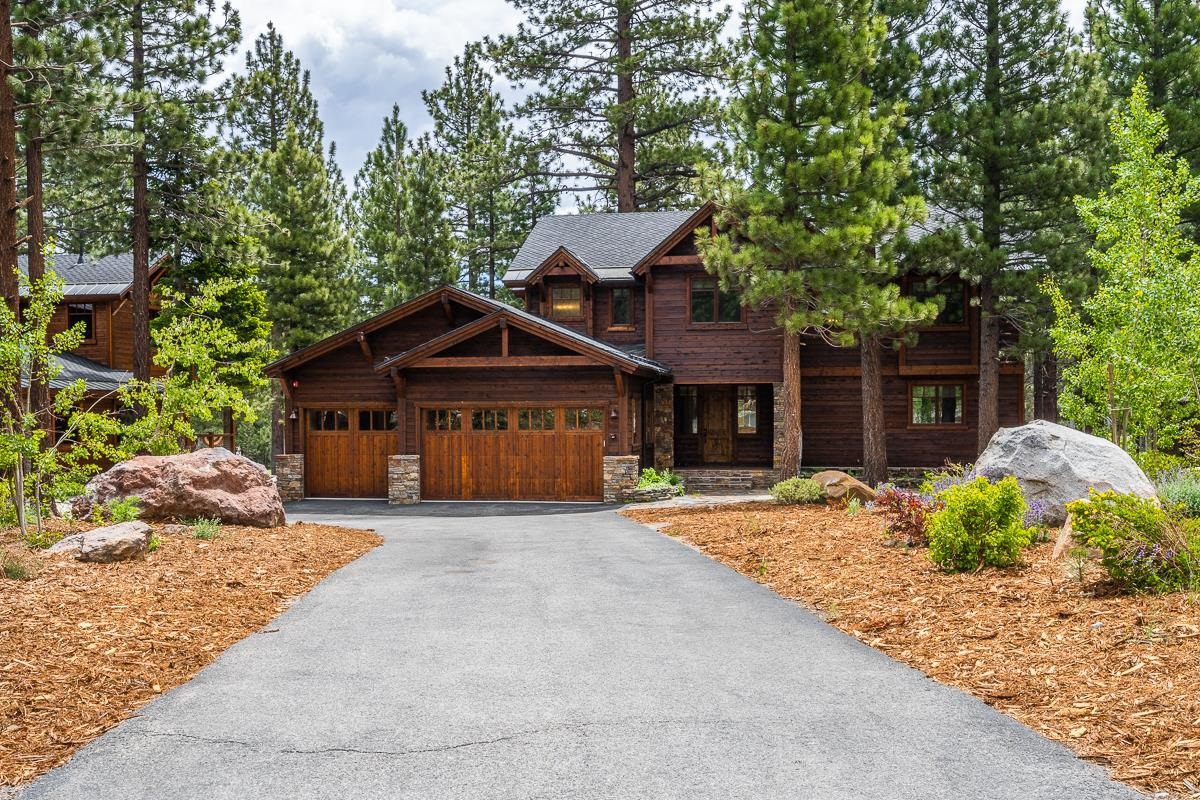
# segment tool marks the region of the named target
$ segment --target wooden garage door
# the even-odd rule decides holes
[[[598,406],[543,407],[525,406],[423,408],[422,412],[422,497],[426,499],[512,500],[600,500],[603,494],[604,407]]]
[[[387,497],[387,457],[397,450],[396,416],[394,411],[365,409],[309,409],[306,413],[306,495],[313,497]]]

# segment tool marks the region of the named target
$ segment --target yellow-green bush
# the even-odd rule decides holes
[[[1007,567],[1017,563],[1022,549],[1033,541],[1033,531],[1025,527],[1023,520],[1027,509],[1020,487],[1015,478],[1007,477],[995,483],[981,477],[969,482],[948,487],[937,496],[946,506],[932,515],[927,529],[931,559],[946,571],[959,572],[976,570],[986,566]]]

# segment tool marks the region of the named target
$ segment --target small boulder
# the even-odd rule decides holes
[[[833,470],[825,470],[812,475],[812,479],[821,486],[822,498],[826,500],[843,501],[848,501],[855,498],[865,503],[873,501],[877,495],[874,489],[844,472]]]
[[[65,537],[46,551],[52,554],[69,554],[81,561],[99,563],[107,563],[144,557],[147,552],[151,534],[151,526],[139,521],[131,521],[94,529],[90,531]]]
[[[281,498],[272,476],[262,465],[222,448],[208,448],[189,453],[171,456],[140,456],[118,464],[89,480],[82,497],[76,499],[72,510],[78,518],[87,518],[95,506],[136,495],[140,500],[141,517],[150,520],[162,520],[213,517],[227,524],[274,528],[284,524],[285,518]]]
[[[1088,498],[1089,489],[1136,495],[1149,498],[1157,496],[1153,484],[1125,451],[1107,440],[1044,420],[1037,420],[1023,426],[999,429],[975,464],[973,473],[989,477],[1014,476],[1020,484],[1028,502],[1042,504],[1044,521],[1051,526],[1063,525],[1067,517],[1065,505],[1075,500]]]

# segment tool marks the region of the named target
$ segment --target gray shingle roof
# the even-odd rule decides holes
[[[66,284],[64,292],[66,296],[97,296],[122,294],[129,286],[133,275],[133,257],[131,252],[98,257],[84,255],[81,262],[79,253],[60,252],[47,259],[47,270],[52,269]],[[28,274],[27,255],[19,255],[18,266],[22,273]],[[159,257],[151,257],[151,269],[159,261]]]
[[[50,382],[50,389],[62,389],[80,379],[85,380],[90,391],[112,391],[133,378],[132,373],[105,366],[99,363],[77,355],[65,353],[52,357],[62,368],[62,372]]]
[[[503,277],[506,283],[521,282],[560,247],[564,247],[596,273],[601,281],[630,279],[630,270],[688,220],[696,209],[679,211],[580,214],[547,216],[538,220]]]

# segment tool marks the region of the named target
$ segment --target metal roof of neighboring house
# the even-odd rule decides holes
[[[77,355],[65,353],[53,356],[54,361],[62,367],[61,373],[50,381],[50,389],[62,389],[80,379],[85,380],[90,391],[112,391],[133,379],[133,373],[109,367]]]
[[[65,283],[64,296],[71,297],[121,295],[131,284],[133,275],[133,257],[130,252],[97,257],[75,253],[58,252],[47,258],[46,268],[55,272]],[[18,266],[23,274],[28,274],[28,258],[26,254],[18,256]],[[162,260],[162,256],[151,256],[151,273]]]
[[[631,269],[679,229],[697,210],[553,215],[539,219],[510,265],[504,277],[505,283],[520,283],[560,248],[564,248],[594,272],[601,281],[625,280],[631,278]]]

